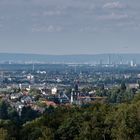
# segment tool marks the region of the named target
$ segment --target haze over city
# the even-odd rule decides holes
[[[139,38],[140,34],[140,0],[86,0],[68,0],[70,1],[62,0],[1,0],[0,3],[0,52],[21,53],[49,54],[86,54],[109,53],[136,53],[140,52],[140,48],[139,46],[140,42]]]

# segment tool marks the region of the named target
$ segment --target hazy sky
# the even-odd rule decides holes
[[[140,0],[0,0],[0,52],[13,52],[28,53],[51,54],[84,54],[107,53],[125,53],[123,52],[129,53],[133,52],[140,53]]]

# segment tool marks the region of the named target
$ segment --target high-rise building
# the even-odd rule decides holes
[[[111,65],[111,55],[109,53],[108,60],[108,65]]]

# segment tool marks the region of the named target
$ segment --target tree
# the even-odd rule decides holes
[[[15,140],[16,137],[18,137],[18,132],[19,132],[18,128],[12,121],[8,120],[0,120],[0,128],[1,128],[5,130],[6,130],[5,133],[7,130],[8,136],[7,134],[8,139],[6,140]],[[1,140],[1,139],[0,138],[0,140]]]
[[[72,140],[78,136],[80,132],[80,129],[82,125],[83,120],[81,116],[77,114],[76,114],[71,118],[67,118],[62,124],[57,131],[59,139],[62,140]]]
[[[0,140],[8,140],[8,133],[6,129],[0,128]]]
[[[8,109],[8,119],[12,120],[12,121],[18,125],[19,123],[19,117],[18,112],[14,109],[10,107]]]
[[[121,90],[124,91],[126,90],[126,86],[125,82],[122,82],[121,85]]]
[[[5,101],[0,101],[0,119],[7,119],[8,117],[8,111],[7,113],[8,106]]]
[[[39,117],[39,112],[32,109],[30,108],[32,107],[23,107],[21,114],[21,123],[25,123],[26,121],[30,121],[38,117]]]
[[[118,110],[115,112],[114,113],[114,123],[112,128],[111,129],[112,135],[112,139],[119,140],[138,140],[140,137],[139,131],[140,129],[140,119],[139,115],[140,115],[138,112],[139,112],[140,102],[133,104],[123,104],[118,106]]]
[[[138,80],[138,86],[139,84],[138,88],[140,89],[140,80]]]
[[[54,133],[50,128],[44,127],[42,130],[42,137],[38,137],[40,138],[37,140],[54,140]]]

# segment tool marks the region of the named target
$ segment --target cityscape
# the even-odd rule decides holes
[[[0,109],[0,117],[3,119],[11,119],[14,121],[15,125],[20,125],[46,114],[51,115],[48,111],[59,108],[63,108],[67,110],[64,114],[67,112],[71,111],[76,107],[80,107],[82,108],[88,105],[94,108],[98,103],[103,105],[112,104],[116,105],[129,102],[139,97],[140,89],[140,65],[135,63],[132,59],[127,65],[122,63],[113,65],[109,54],[108,58],[108,62],[106,64],[102,64],[102,62],[95,64],[60,64],[24,63],[18,63],[14,62],[10,63],[5,62],[0,64],[1,69],[0,74],[0,98],[1,102]],[[22,137],[15,132],[13,137]],[[47,140],[49,133],[44,137]],[[25,139],[31,135],[29,134]],[[2,131],[2,137],[4,132]],[[12,137],[12,135],[9,136]]]
[[[140,1],[124,0],[0,0],[0,140],[140,140],[140,38]]]

